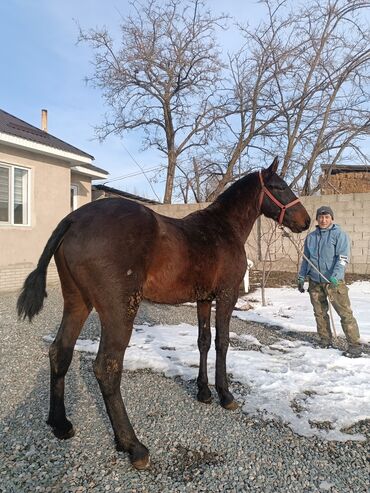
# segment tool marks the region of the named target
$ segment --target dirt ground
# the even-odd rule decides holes
[[[281,287],[286,286],[297,287],[297,274],[293,272],[278,271],[270,272],[267,282],[266,287]],[[253,268],[250,272],[250,292],[260,287],[262,278],[262,272],[258,270],[253,270]],[[360,280],[365,281],[370,281],[370,275],[353,274],[347,273],[345,279],[347,284],[352,284],[352,283]]]

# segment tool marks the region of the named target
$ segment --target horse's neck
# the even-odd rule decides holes
[[[248,237],[256,220],[260,214],[259,206],[260,186],[256,178],[255,174],[248,176],[232,185],[230,188],[220,195],[213,205],[218,215],[220,220],[227,222],[232,228],[244,244]]]

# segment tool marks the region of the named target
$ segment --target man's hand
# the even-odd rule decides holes
[[[337,277],[332,276],[331,278],[330,276],[330,280],[329,278],[331,284],[335,287],[338,287],[339,283],[339,281],[335,278]]]
[[[304,285],[304,278],[301,276],[299,276],[297,280],[297,284],[299,292],[303,293],[305,292]]]

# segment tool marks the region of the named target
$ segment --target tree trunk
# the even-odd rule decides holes
[[[171,204],[172,200],[172,195],[173,191],[174,181],[176,165],[176,159],[175,152],[173,149],[169,151],[168,156],[168,165],[166,183],[164,198],[163,203],[166,204]]]

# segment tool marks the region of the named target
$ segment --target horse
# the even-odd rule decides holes
[[[207,373],[207,356],[211,342],[210,318],[212,301],[216,301],[216,353],[215,386],[221,406],[228,410],[237,409],[237,403],[229,390],[226,372],[226,358],[229,342],[229,324],[247,264],[244,245],[257,217],[263,214],[296,232],[307,230],[311,220],[306,210],[283,179],[276,174],[279,159],[275,158],[271,166],[258,172],[253,172],[236,181],[205,209],[194,212],[181,219],[161,215],[138,203],[120,198],[112,198],[91,202],[72,212],[61,220],[49,239],[35,269],[26,278],[17,303],[18,317],[31,320],[42,309],[46,291],[46,274],[48,265],[53,255],[57,266],[64,302],[62,321],[54,341],[49,348],[50,370],[50,405],[47,423],[59,439],[68,439],[74,435],[73,424],[67,419],[64,402],[64,380],[71,362],[75,344],[84,323],[93,307],[99,315],[101,323],[101,336],[98,352],[93,367],[113,429],[117,449],[129,453],[132,465],[139,470],[148,468],[150,463],[149,451],[137,438],[127,415],[120,389],[124,354],[130,339],[137,310],[143,298],[157,303],[176,304],[196,301],[199,331],[197,340],[200,356],[197,399],[202,403],[209,403],[211,399]]]

